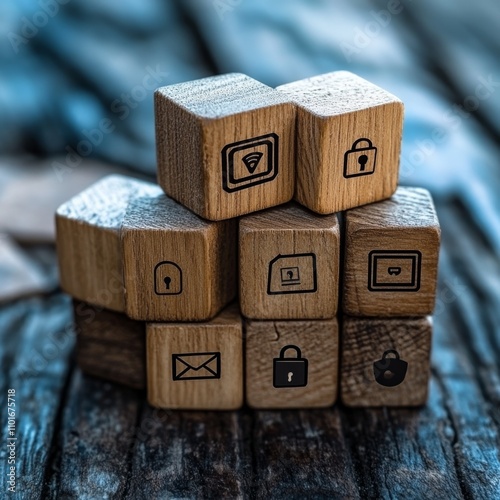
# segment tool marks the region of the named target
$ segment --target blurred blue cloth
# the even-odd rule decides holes
[[[500,211],[500,197],[490,194],[500,192],[499,151],[494,139],[500,133],[500,66],[498,62],[500,6],[493,0],[472,3],[462,0],[389,2],[309,0],[213,0],[202,2],[198,0],[126,0],[116,3],[93,0],[21,0],[0,5],[0,29],[4,41],[0,50],[0,153],[29,151],[45,155],[78,151],[81,157],[95,156],[149,173],[155,172],[153,88],[222,72],[241,71],[272,86],[325,72],[344,69],[353,71],[394,93],[404,101],[406,111],[400,182],[430,188],[437,195],[460,195],[479,219],[486,213],[490,229]],[[500,248],[500,224],[490,231]]]

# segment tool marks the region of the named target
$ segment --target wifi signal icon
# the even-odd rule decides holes
[[[242,160],[250,174],[253,174],[257,168],[264,153],[260,152],[254,152],[246,155],[242,158]]]

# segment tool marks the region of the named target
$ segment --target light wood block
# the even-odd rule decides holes
[[[146,342],[145,323],[132,320],[123,314],[107,310],[100,309],[82,302],[74,301],[74,318],[77,336],[77,362],[81,369],[87,374],[125,385],[133,388],[142,389],[146,388]]]
[[[162,408],[179,409],[235,410],[243,405],[243,339],[241,319],[237,307],[233,304],[211,321],[202,323],[147,323],[147,347],[148,401],[153,406]]]
[[[336,215],[320,216],[314,214],[296,204],[291,204],[286,206],[272,209],[241,218],[239,228],[240,292],[241,309],[244,316],[255,319],[323,319],[335,317],[338,303],[340,236],[339,223]]]
[[[286,96],[263,84],[242,74],[228,74],[159,88],[155,94],[155,105],[158,181],[167,194],[204,218],[211,220],[224,220],[287,202],[292,198],[294,186],[295,108]]]
[[[431,314],[435,303],[440,237],[440,227],[430,194],[425,189],[400,187],[394,196],[389,200],[351,210],[346,213],[343,311],[354,316],[420,316]]]
[[[246,398],[248,405],[254,408],[301,408],[324,407],[332,405],[337,399],[339,343],[337,318],[329,320],[303,321],[258,321],[250,320],[246,322]],[[287,349],[281,356],[282,349],[287,346],[294,346],[300,348],[300,359],[292,359],[298,357],[298,353],[292,348]]]
[[[387,198],[397,189],[403,118],[403,104],[397,97],[350,72],[340,71],[322,75],[280,86],[276,89],[297,103],[297,177],[296,198],[299,202],[317,213],[326,214],[337,212]]]
[[[129,204],[122,224],[122,241],[124,280],[126,291],[126,313],[133,319],[151,321],[202,321],[213,317],[226,305],[235,298],[237,274],[237,221],[209,222],[202,219],[161,192],[151,196],[135,197]]]
[[[125,311],[125,306],[120,238],[120,229],[127,205],[130,199],[143,193],[161,193],[160,188],[156,185],[119,175],[112,175],[104,178],[59,207],[56,213],[57,247],[61,288],[66,292],[79,300],[121,312]]]
[[[349,406],[363,407],[370,406],[421,406],[427,401],[430,372],[430,360],[432,329],[430,317],[414,318],[356,318],[345,316],[343,320],[342,333],[341,384],[341,398],[343,403]]]

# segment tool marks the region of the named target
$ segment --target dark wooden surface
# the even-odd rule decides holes
[[[73,362],[74,337],[71,331],[71,301],[58,292],[5,305],[0,310],[2,408],[8,387],[16,390],[17,410],[18,498],[214,498],[218,497],[297,498],[309,497],[340,498],[498,498],[500,494],[500,410],[499,261],[460,203],[437,204],[443,231],[443,244],[433,350],[432,375],[429,403],[422,409],[377,409],[351,410],[338,405],[326,410],[292,411],[186,412],[154,410],[145,403],[145,393],[83,375]],[[6,461],[0,456],[0,476],[5,477]],[[6,424],[0,429],[5,443]]]

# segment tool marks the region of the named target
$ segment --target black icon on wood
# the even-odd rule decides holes
[[[345,178],[349,178],[354,177],[373,174],[375,171],[377,152],[377,148],[373,146],[371,140],[364,138],[360,138],[354,142],[351,149],[344,154],[344,167],[343,174]],[[360,144],[365,143],[364,147]]]
[[[171,261],[162,261],[155,266],[154,271],[154,279],[155,293],[158,295],[177,295],[181,293],[183,288],[182,277],[182,270],[177,264]]]
[[[200,353],[186,353],[172,354],[172,376],[174,381],[185,380],[216,379],[220,379],[221,375],[221,352],[202,352]]]
[[[397,292],[415,292],[420,289],[422,253],[417,250],[410,251],[402,250],[374,250],[369,253],[368,260],[368,290],[376,292],[380,291]]]
[[[300,348],[294,345],[286,345],[281,349],[279,357],[273,359],[273,385],[275,388],[296,387],[304,387],[307,385],[308,373],[308,360],[302,357]],[[285,355],[287,350],[294,350],[296,354],[296,358],[286,358]]]
[[[373,363],[374,376],[377,383],[386,387],[393,387],[399,385],[404,381],[408,367],[408,363],[400,358],[399,353],[395,350],[386,350],[381,359]],[[389,357],[389,355],[393,355],[395,357]]]
[[[313,293],[317,291],[317,282],[316,255],[313,253],[303,253],[299,254],[279,255],[270,261],[268,273],[268,286],[267,293],[270,295],[300,293]]]
[[[253,174],[258,166],[263,155],[263,153],[261,152],[254,152],[246,155],[242,158],[242,160],[250,174]]]
[[[284,286],[296,285],[300,285],[300,273],[298,267],[285,267],[280,269],[281,275],[281,285]]]
[[[265,135],[232,143],[225,146],[221,151],[222,161],[222,181],[224,190],[230,193],[271,181],[278,175],[279,151],[279,136],[273,132]]]

